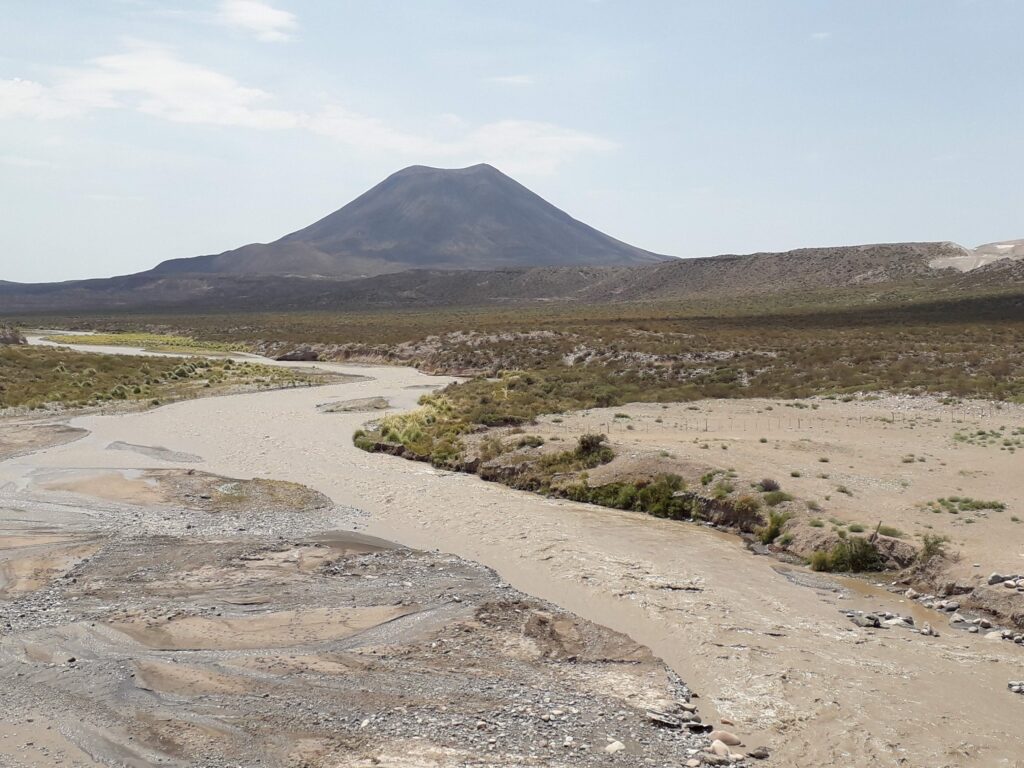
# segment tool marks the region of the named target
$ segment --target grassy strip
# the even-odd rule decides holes
[[[45,347],[9,346],[0,348],[0,408],[19,407],[38,409],[53,405],[72,408],[94,406],[123,401],[148,401],[154,404],[233,387],[270,388],[303,384],[312,381],[290,370],[243,362],[201,358],[171,358],[100,354]]]
[[[199,341],[189,336],[137,332],[139,333],[104,333],[87,335],[61,334],[46,337],[46,340],[59,344],[68,345],[127,346],[154,352],[168,352],[192,354],[217,353],[225,353],[242,350],[245,346],[240,344],[211,341]]]

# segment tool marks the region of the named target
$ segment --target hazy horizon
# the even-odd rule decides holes
[[[1024,160],[1022,80],[1013,56],[1024,8],[1008,0],[845,4],[718,2],[632,4],[586,0],[493,7],[454,2],[361,4],[304,0],[202,0],[171,4],[155,0],[105,0],[94,3],[16,3],[5,11],[0,67],[0,190],[7,214],[0,279],[32,283],[140,272],[166,259],[194,256],[276,239],[333,212],[398,169],[417,164],[451,168],[488,162],[574,217],[618,239],[653,252],[682,257],[878,242],[951,240],[969,246],[1024,236],[1024,192],[1016,176]]]

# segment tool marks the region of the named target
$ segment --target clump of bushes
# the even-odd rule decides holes
[[[934,511],[944,510],[955,515],[962,512],[990,510],[995,511],[1002,511],[1006,509],[1005,503],[992,500],[980,500],[968,497],[952,496],[928,502],[926,506]]]
[[[719,500],[724,500],[734,491],[734,487],[732,483],[725,479],[722,479],[717,482],[712,490],[712,497]]]
[[[584,434],[579,437],[575,453],[577,457],[587,462],[593,462],[592,466],[610,461],[614,456],[612,449],[606,443],[607,437],[602,434]]]
[[[525,435],[516,442],[516,448],[522,448],[527,447],[534,448],[543,445],[545,441],[542,437],[535,435]]]
[[[790,501],[794,498],[789,494],[780,490],[774,490],[763,495],[763,498],[766,505],[773,507],[785,502]]]
[[[576,501],[596,504],[619,509],[643,512],[658,517],[674,519],[686,519],[692,517],[692,503],[687,499],[677,494],[686,488],[682,478],[674,474],[663,474],[656,477],[651,481],[639,481],[635,483],[616,482],[592,488],[585,483],[577,483],[562,491],[550,489],[554,493]]]
[[[922,538],[922,547],[918,554],[917,559],[920,564],[929,564],[933,559],[938,558],[945,557],[946,553],[946,546],[949,542],[949,538],[943,535],[931,534],[926,533]]]
[[[780,534],[782,526],[791,518],[791,514],[772,510],[769,514],[768,523],[757,532],[758,537],[762,544],[770,544],[776,540]]]
[[[840,538],[829,552],[819,550],[812,553],[809,564],[812,570],[832,572],[862,572],[877,571],[883,569],[883,561],[876,547],[867,539],[857,536]]]

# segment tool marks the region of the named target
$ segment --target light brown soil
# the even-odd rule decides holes
[[[244,618],[213,618],[193,616],[154,621],[144,617],[111,623],[111,627],[126,634],[147,647],[160,650],[232,650],[302,645],[348,637],[417,610],[393,606],[373,606],[364,608],[342,609],[320,608],[306,609],[301,612],[291,611],[270,612]]]
[[[631,474],[648,475],[658,471],[677,471],[699,488],[699,476],[710,469],[733,470],[739,475],[732,482],[740,494],[764,478],[773,478],[800,501],[818,502],[821,511],[802,511],[810,517],[859,524],[872,531],[879,522],[899,528],[911,542],[928,533],[947,535],[961,558],[949,574],[954,579],[979,579],[993,571],[1015,573],[1024,571],[1024,449],[1007,451],[998,440],[986,447],[955,440],[954,435],[1005,427],[1006,435],[1024,427],[1024,406],[976,404],[944,405],[931,398],[892,397],[850,402],[814,400],[792,403],[764,400],[727,400],[682,404],[641,404],[562,415],[560,424],[545,416],[531,433],[567,439],[586,431],[605,432],[616,446],[618,457],[610,464],[590,472],[592,485]],[[952,495],[1005,503],[1006,511],[933,512],[926,503]]]

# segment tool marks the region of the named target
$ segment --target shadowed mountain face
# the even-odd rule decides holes
[[[152,270],[158,274],[226,274],[311,276],[353,279],[416,269],[481,270],[554,266],[610,266],[650,264],[666,258],[620,242],[576,220],[489,165],[483,164],[455,171],[415,166],[399,171],[341,209],[307,227],[269,244],[253,244],[217,255],[167,261]]]
[[[580,306],[639,301],[695,301],[761,297],[783,294],[810,296],[822,291],[861,289],[871,302],[897,286],[922,294],[954,294],[1024,285],[1024,260],[1005,259],[963,273],[959,268],[934,266],[956,261],[972,253],[953,242],[904,243],[803,249],[787,252],[672,260],[635,266],[582,266],[484,270],[414,270],[346,280],[284,276],[148,272],[116,278],[29,285],[0,282],[0,312],[133,311],[333,311],[380,307],[444,307],[557,302]]]

